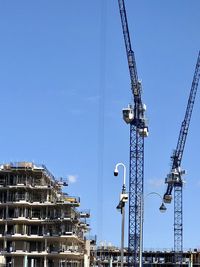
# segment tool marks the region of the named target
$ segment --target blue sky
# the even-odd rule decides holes
[[[0,142],[1,150],[0,161],[5,162],[26,160],[45,164],[56,177],[71,177],[71,182],[66,191],[73,195],[81,196],[81,209],[91,209],[91,234],[98,234],[98,241],[102,240],[116,245],[120,245],[120,215],[115,208],[118,203],[119,194],[123,178],[113,176],[113,170],[116,163],[122,161],[128,166],[129,160],[129,127],[122,121],[121,110],[132,101],[129,77],[117,1],[96,0],[56,1],[49,0],[39,1],[0,1],[0,89],[1,125]],[[165,190],[164,179],[170,168],[170,155],[176,144],[181,122],[183,118],[200,43],[199,31],[200,19],[200,2],[196,0],[140,1],[126,0],[130,32],[137,63],[138,74],[143,84],[143,100],[147,106],[150,134],[145,143],[145,194],[154,191],[163,194]],[[200,101],[198,92],[183,160],[183,166],[188,172],[184,189],[184,248],[200,248],[200,237],[197,233],[199,228],[198,222],[199,216],[198,208],[200,187],[199,167],[199,127]],[[173,204],[169,206],[166,214],[159,214],[160,199],[150,195],[145,202],[144,248],[173,248]]]

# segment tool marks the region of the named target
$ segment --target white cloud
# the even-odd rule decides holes
[[[68,175],[67,177],[68,179],[68,183],[70,184],[78,182],[77,181],[77,175]]]

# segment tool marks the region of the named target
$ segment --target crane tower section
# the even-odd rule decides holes
[[[131,44],[127,18],[124,0],[118,0],[120,14],[123,33],[126,51],[129,70],[131,83],[131,89],[133,97],[134,103],[133,105],[129,105],[127,108],[123,109],[123,117],[126,123],[130,124],[130,155],[129,178],[129,216],[128,239],[128,247],[129,251],[128,266],[132,266],[136,267],[138,264],[140,245],[141,247],[140,239],[142,226],[141,225],[141,209],[143,193],[144,167],[144,137],[148,137],[148,129],[147,122],[145,116],[146,106],[142,102],[141,95],[142,87],[141,83],[138,79],[135,57],[134,53],[132,49]]]
[[[172,197],[172,191],[174,187],[174,241],[175,261],[181,261],[183,248],[183,209],[182,191],[183,181],[182,177],[185,173],[185,171],[181,169],[181,163],[187,136],[191,118],[197,90],[200,77],[200,51],[199,51],[196,65],[189,97],[183,122],[182,122],[177,144],[176,148],[173,153],[171,157],[172,163],[170,172],[165,180],[167,187],[166,193],[164,195],[163,199],[165,203],[171,203]]]

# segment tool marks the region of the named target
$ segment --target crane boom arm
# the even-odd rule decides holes
[[[174,156],[172,168],[176,168],[180,166],[182,158],[186,140],[187,136],[193,108],[194,104],[200,76],[200,52],[199,52],[197,61],[194,75],[190,93],[187,105],[185,116],[181,126],[181,130],[180,131],[177,145]]]
[[[124,39],[126,50],[127,57],[129,70],[130,74],[131,82],[131,86],[132,92],[134,96],[134,100],[136,100],[137,97],[135,96],[139,96],[139,102],[141,102],[141,90],[139,82],[138,84],[138,79],[137,70],[134,52],[133,51],[131,47],[131,43],[130,38],[128,24],[124,0],[118,0],[119,7],[121,20]]]
[[[174,176],[178,175],[180,179],[180,177],[181,173],[177,173],[180,171],[178,170],[181,165],[184,149],[188,132],[189,127],[193,109],[194,104],[197,90],[200,77],[200,50],[199,52],[196,65],[194,74],[192,84],[188,101],[184,119],[182,123],[181,128],[180,130],[177,144],[176,149],[173,154],[171,158],[172,158],[172,165],[170,174],[167,176],[170,176],[169,179],[166,179],[166,183],[168,183],[168,186],[166,192],[164,196],[164,201],[169,196],[170,196],[173,189],[174,184],[178,181],[177,180],[176,178],[174,182],[173,180]],[[178,182],[182,183],[181,179]]]

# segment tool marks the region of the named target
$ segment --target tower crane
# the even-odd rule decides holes
[[[174,244],[175,258],[175,262],[182,262],[183,240],[183,206],[182,193],[183,181],[182,177],[185,173],[185,171],[181,169],[181,163],[187,136],[193,109],[195,99],[199,81],[200,77],[200,51],[199,51],[193,79],[188,101],[184,118],[183,122],[182,122],[177,144],[176,148],[173,153],[171,157],[172,163],[170,172],[165,180],[167,187],[166,193],[164,195],[163,199],[165,203],[171,203],[172,197],[172,191],[174,188]]]
[[[143,104],[141,96],[142,87],[141,83],[138,79],[135,57],[133,50],[132,50],[127,18],[124,0],[118,0],[120,14],[123,33],[126,51],[131,83],[131,90],[133,97],[133,105],[128,105],[128,108],[122,109],[124,121],[128,124],[130,124],[130,148],[129,183],[129,206],[128,249],[129,253],[128,262],[128,266],[132,266],[136,267],[138,263],[140,246],[141,246],[140,241],[141,232],[143,228],[141,226],[141,210],[143,191],[144,169],[144,137],[148,137],[148,131],[147,122],[145,116],[146,106]]]

